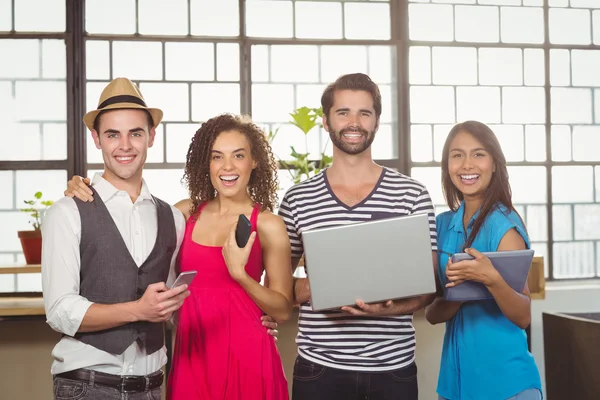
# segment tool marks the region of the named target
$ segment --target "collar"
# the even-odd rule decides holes
[[[97,192],[100,197],[105,203],[109,201],[114,196],[127,196],[129,199],[129,195],[126,191],[120,190],[113,186],[112,184],[102,177],[102,172],[97,172],[94,176],[91,184]],[[142,185],[139,197],[136,201],[136,203],[146,200],[154,201],[146,183],[145,180],[142,180]]]
[[[457,232],[464,233],[463,222],[465,207],[464,201],[462,201],[459,207],[455,213],[451,221],[450,222],[449,229],[452,229]],[[473,225],[480,212],[480,209],[478,209],[468,222],[467,227],[471,228]]]

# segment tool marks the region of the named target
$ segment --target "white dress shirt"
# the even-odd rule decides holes
[[[150,355],[146,354],[146,350],[135,341],[120,355],[111,354],[84,343],[72,337],[76,334],[87,311],[92,303],[80,295],[80,255],[81,221],[77,206],[73,198],[65,197],[56,202],[46,213],[43,225],[42,274],[43,295],[47,322],[54,330],[65,334],[54,348],[52,354],[54,360],[51,369],[52,375],[80,368],[85,368],[116,375],[146,375],[159,370],[167,361],[166,347]],[[93,200],[104,202],[136,264],[140,267],[153,249],[157,235],[157,208],[144,181],[140,195],[133,203],[127,192],[116,189],[98,173],[93,178],[92,185],[99,195]],[[177,235],[177,246],[172,258],[168,282],[174,281],[175,274],[174,266],[185,230],[185,219],[182,213],[172,206]]]

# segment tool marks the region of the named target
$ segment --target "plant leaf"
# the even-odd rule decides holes
[[[313,109],[306,107],[297,108],[293,113],[289,113],[292,118],[291,124],[297,126],[305,135],[317,125],[316,121],[317,117]]]

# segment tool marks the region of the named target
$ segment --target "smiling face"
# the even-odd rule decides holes
[[[351,155],[356,155],[362,153],[370,147],[373,141],[378,128],[378,120],[374,108],[374,102],[370,92],[359,90],[339,90],[334,93],[334,101],[328,116],[323,116],[324,128],[330,135],[333,145],[344,153]]]
[[[489,185],[495,170],[494,160],[488,151],[474,136],[465,131],[460,131],[450,143],[449,147],[448,162],[448,172],[451,180],[454,185],[463,195],[465,199],[470,198],[482,198]]]
[[[155,135],[155,129],[149,126],[147,113],[143,110],[129,109],[120,109],[103,112],[98,118],[97,130],[93,130],[92,134],[96,147],[102,151],[105,169],[104,178],[114,184],[122,181],[141,180],[142,172],[147,156],[148,147],[152,147]]]
[[[212,185],[221,196],[227,197],[248,196],[247,192],[247,188],[253,169],[256,168],[256,163],[253,159],[249,142],[244,134],[234,130],[228,130],[220,133],[217,137],[211,150],[210,169],[210,177]]]

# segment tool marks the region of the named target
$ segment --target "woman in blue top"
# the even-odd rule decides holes
[[[530,324],[530,299],[527,284],[522,293],[515,292],[503,279],[482,252],[525,249],[531,246],[524,224],[512,204],[506,161],[496,136],[487,125],[475,121],[467,121],[453,127],[444,145],[442,159],[442,183],[446,200],[450,210],[437,216],[439,279],[448,288],[467,280],[483,283],[493,296],[493,300],[465,302],[452,302],[437,298],[426,310],[426,317],[431,324],[446,322],[446,326],[437,391],[441,399],[456,400],[537,400],[542,398],[540,377],[533,357],[528,350],[525,328]],[[451,263],[450,255],[464,251],[474,256],[474,260]]]

